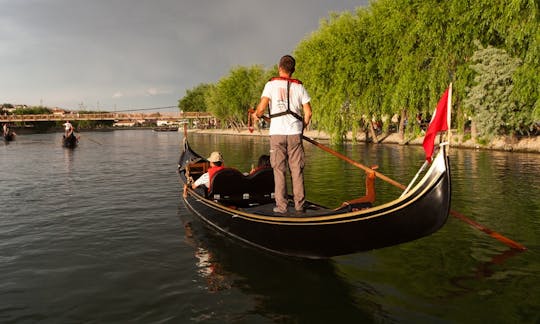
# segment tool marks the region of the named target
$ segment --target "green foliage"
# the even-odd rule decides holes
[[[207,97],[212,86],[210,84],[206,84],[202,83],[197,86],[191,90],[187,90],[185,96],[178,101],[178,106],[181,111],[188,112],[207,111],[206,102],[206,95]]]
[[[333,139],[339,139],[345,133],[372,118],[379,119],[384,115],[394,115],[404,109],[410,117],[422,112],[425,116],[431,114],[441,95],[450,82],[454,83],[453,107],[454,119],[461,131],[470,116],[477,112],[461,105],[474,81],[474,71],[469,68],[470,60],[476,48],[474,40],[508,50],[512,57],[522,58],[524,64],[516,69],[515,88],[507,88],[496,97],[483,98],[493,106],[500,107],[504,112],[496,109],[490,113],[505,116],[506,125],[498,131],[508,132],[521,131],[538,119],[539,68],[538,3],[533,0],[481,0],[470,3],[462,1],[379,0],[366,9],[360,9],[354,14],[346,13],[332,16],[322,22],[319,29],[299,44],[295,54],[303,64],[300,73],[313,97],[314,118],[321,129],[333,134]],[[412,127],[407,132],[416,132]]]
[[[52,114],[52,113],[51,109],[41,106],[33,106],[35,107],[22,108],[18,108],[13,111],[13,114],[18,115],[23,115],[42,114]]]
[[[481,45],[471,58],[473,65],[470,66],[477,74],[474,80],[476,83],[469,91],[469,95],[463,104],[471,106],[474,116],[474,120],[478,126],[478,131],[480,136],[490,137],[501,134],[512,133],[519,131],[524,123],[524,115],[520,113],[520,108],[515,101],[510,100],[513,87],[513,83],[512,76],[521,63],[519,59],[510,57],[504,50],[495,48],[491,46],[484,48]]]
[[[219,80],[218,82],[209,92],[206,102],[207,111],[211,112],[215,117],[223,121],[228,121],[234,123],[244,123],[247,117],[247,111],[250,107],[254,107],[258,103],[264,84],[267,74],[261,66],[253,66],[251,67],[238,67],[231,70],[229,75]]]
[[[489,133],[525,133],[540,121],[540,14],[538,0],[481,0],[473,1],[451,0],[379,0],[371,3],[369,7],[358,9],[354,12],[334,13],[320,23],[319,29],[301,41],[294,52],[297,62],[296,76],[303,81],[312,98],[313,116],[313,127],[328,132],[335,141],[341,141],[347,133],[363,131],[372,119],[381,120],[404,111],[410,118],[421,112],[424,116],[431,115],[440,97],[449,83],[453,82],[453,121],[461,133],[470,118],[489,120],[493,125],[482,125],[482,131]],[[269,72],[259,67],[245,68],[239,66],[207,91],[211,94],[205,98],[206,109],[222,120],[240,120],[245,117],[245,109],[256,104]],[[478,81],[478,72],[470,66],[473,55],[478,48],[474,41],[480,42],[484,47],[506,51],[505,63],[499,67],[504,68],[506,82],[493,89],[489,96],[479,97],[479,93],[468,93]],[[409,123],[406,132],[412,134],[417,131]],[[476,104],[463,104],[469,95],[468,102]],[[478,106],[481,100],[485,109]]]

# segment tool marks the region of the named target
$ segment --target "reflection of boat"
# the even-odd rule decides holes
[[[306,212],[299,215],[289,213],[284,215],[273,213],[273,177],[266,175],[262,179],[252,175],[247,176],[228,168],[215,174],[211,186],[213,190],[209,193],[187,188],[184,197],[184,202],[197,216],[217,230],[250,245],[281,254],[312,258],[324,258],[390,246],[414,240],[432,234],[445,224],[449,212],[451,191],[449,163],[444,144],[430,167],[421,180],[403,195],[395,200],[381,205],[363,209],[359,206],[350,205],[336,209],[327,208],[314,203],[306,202]],[[179,173],[181,181],[186,184],[190,178],[196,179],[208,169],[208,162],[192,149],[184,136],[184,147],[179,162]]]
[[[260,322],[259,317],[274,322],[297,323],[321,323],[372,322],[379,316],[386,316],[385,311],[369,296],[380,295],[378,291],[367,282],[362,282],[353,284],[340,272],[342,271],[333,260],[301,260],[294,258],[279,258],[259,250],[236,245],[233,241],[225,239],[193,219],[182,206],[179,210],[179,217],[184,225],[186,242],[193,246],[195,264],[199,275],[210,292],[231,290],[232,291],[240,290],[243,295],[253,301],[254,305],[250,307],[248,302],[246,318],[250,318],[250,322]],[[223,316],[210,318],[222,322]],[[220,316],[211,312],[213,316]],[[205,304],[205,310],[209,305]]]
[[[75,148],[78,144],[78,138],[79,137],[75,136],[74,132],[72,132],[67,136],[63,135],[63,146],[67,148]]]

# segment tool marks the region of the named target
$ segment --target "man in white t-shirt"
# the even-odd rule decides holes
[[[66,121],[63,125],[65,129],[65,136],[66,138],[70,136],[73,131],[73,127],[71,123],[68,121]]]
[[[287,213],[287,196],[286,179],[287,161],[291,174],[295,209],[297,213],[304,211],[305,194],[303,177],[304,159],[304,151],[302,141],[302,133],[311,120],[312,111],[310,103],[311,99],[301,81],[291,78],[295,70],[295,60],[291,55],[286,55],[281,58],[278,66],[279,76],[272,79],[266,83],[260,101],[252,117],[257,121],[268,107],[271,120],[269,132],[270,138],[270,159],[274,171],[276,207],[274,209],[274,213]]]

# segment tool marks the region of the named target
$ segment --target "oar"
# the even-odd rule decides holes
[[[91,141],[100,145],[104,145],[102,143],[87,136],[85,138]]]
[[[450,210],[450,214],[455,217],[463,221],[480,230],[510,247],[519,250],[523,251],[527,249],[525,246],[510,239],[497,232],[494,231],[478,223],[455,211]],[[314,140],[303,135],[303,139],[311,143],[325,151],[355,166],[364,170],[373,172],[372,169],[345,156],[333,150],[328,147],[321,144]],[[380,173],[375,171],[375,175],[381,179],[401,189],[405,189],[407,187],[387,177]]]
[[[314,140],[303,135],[303,139],[311,143],[325,151],[351,164],[366,171],[371,172],[375,172],[375,175],[381,179],[399,188],[404,189],[407,187],[403,185],[380,173],[345,156],[340,153],[333,150],[328,147],[321,144]]]

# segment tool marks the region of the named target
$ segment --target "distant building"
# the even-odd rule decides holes
[[[114,122],[113,126],[116,127],[134,127],[137,123],[136,121],[128,120],[122,120]]]
[[[66,112],[65,110],[58,108],[55,108],[51,109],[53,115],[58,116],[64,116]]]

